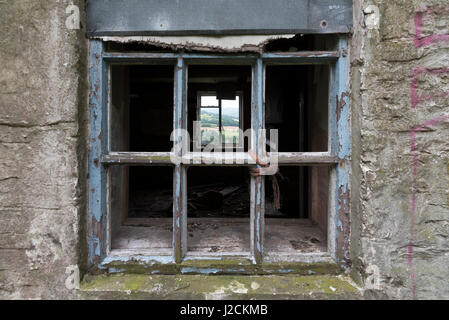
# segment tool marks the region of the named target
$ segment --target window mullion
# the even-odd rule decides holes
[[[264,124],[264,107],[263,103],[264,81],[263,63],[261,58],[259,58],[254,66],[253,72],[252,95],[251,122],[252,131],[251,148],[254,154],[256,154],[259,159],[262,159],[264,155],[264,140],[262,136],[262,131]],[[265,199],[264,180],[263,176],[259,176],[255,177],[251,177],[251,213],[251,250],[255,263],[261,263],[263,258],[264,218],[264,205]]]
[[[180,263],[185,255],[187,250],[187,176],[186,167],[179,163],[174,167],[173,184],[173,241],[174,257],[176,262]],[[177,65],[175,69],[174,92],[174,152],[179,158],[187,153],[187,148],[189,141],[185,141],[186,137],[183,136],[183,130],[187,130],[187,98],[186,94],[187,90],[187,68],[183,58],[179,57],[177,61]]]
[[[350,232],[349,226],[350,208],[350,174],[351,166],[350,162],[351,152],[350,117],[351,111],[349,89],[349,73],[350,63],[348,55],[348,46],[346,36],[342,35],[337,40],[337,50],[342,53],[335,65],[331,74],[332,90],[330,96],[336,98],[331,105],[333,107],[331,112],[332,132],[333,136],[331,150],[332,154],[336,155],[340,164],[335,166],[331,176],[332,182],[330,195],[331,207],[334,206],[335,210],[330,212],[329,217],[329,224],[340,227],[330,228],[328,248],[329,252],[334,255],[338,263],[346,263],[346,260],[349,255],[348,239]]]

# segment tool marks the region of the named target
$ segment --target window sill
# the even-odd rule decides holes
[[[124,273],[157,275],[271,275],[285,275],[289,274],[300,275],[336,275],[341,273],[341,270],[332,258],[324,254],[310,254],[298,255],[297,258],[302,257],[303,259],[288,260],[280,261],[272,257],[262,264],[254,264],[249,256],[226,256],[222,257],[212,256],[196,256],[188,255],[182,263],[176,264],[171,256],[156,256],[134,255],[127,251],[116,250],[99,265],[100,271],[111,274],[118,273]]]
[[[353,285],[348,277],[342,276],[321,275],[307,276],[290,275],[278,276],[217,276],[195,275],[155,275],[118,274],[110,275],[86,276],[81,284],[80,297],[84,299],[208,299],[320,299],[361,299],[362,295],[357,287]]]

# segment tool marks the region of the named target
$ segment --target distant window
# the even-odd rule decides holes
[[[216,92],[199,92],[198,97],[198,118],[200,122],[200,137],[196,140],[201,142],[201,147],[209,144],[227,146],[241,146],[242,142],[242,93],[236,93],[234,99],[223,99],[217,98]]]

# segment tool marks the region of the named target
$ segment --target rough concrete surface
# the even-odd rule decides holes
[[[67,266],[80,264],[84,260],[80,247],[83,243],[80,236],[82,229],[85,175],[83,169],[85,145],[82,140],[84,122],[82,113],[86,106],[85,40],[80,31],[68,30],[65,26],[66,15],[65,10],[69,2],[79,4],[84,1],[22,1],[11,0],[0,2],[0,160],[0,297],[5,299],[16,298],[67,298],[75,296],[64,285],[66,277],[65,270]]]
[[[445,1],[396,1],[362,1],[355,4],[355,30],[352,47],[353,149],[353,184],[352,215],[352,236],[351,243],[355,277],[363,280],[366,289],[387,298],[449,298],[449,197],[449,158],[448,83],[449,49],[448,34],[449,4]],[[377,25],[364,26],[364,18],[373,21],[377,20],[362,12],[369,4],[379,7],[380,19]],[[416,40],[419,35],[419,21],[420,11],[424,14],[422,35],[431,37],[420,47]],[[440,72],[420,73],[414,89],[413,74],[421,68],[435,70],[444,69]],[[422,98],[416,103],[413,98],[414,90]]]
[[[221,299],[231,300],[236,299],[292,299],[299,300],[322,299],[349,299],[353,300],[362,298],[359,290],[348,277],[338,276],[253,276],[216,276],[194,275],[172,276],[150,275],[120,275],[103,276],[105,275],[93,277],[82,283],[81,288],[81,297],[85,299],[196,299],[216,300]]]
[[[449,298],[449,97],[449,3],[445,0],[434,1],[404,0],[354,0],[354,30],[351,41],[352,154],[351,201],[351,276],[369,298],[418,299]],[[79,291],[65,289],[66,267],[77,264],[84,273],[87,253],[85,222],[86,207],[87,103],[87,41],[82,30],[66,29],[66,7],[73,3],[83,11],[84,0],[7,0],[0,3],[0,299],[83,298]],[[104,297],[91,288],[88,298]],[[201,39],[195,38],[195,44],[201,44]]]

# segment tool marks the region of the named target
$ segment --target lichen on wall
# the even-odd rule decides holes
[[[352,138],[358,145],[354,164],[359,172],[360,193],[357,199],[353,199],[353,231],[359,236],[351,238],[356,269],[368,292],[392,298],[448,298],[449,256],[449,205],[447,201],[449,190],[449,176],[447,170],[449,143],[449,110],[448,106],[449,78],[449,40],[449,6],[447,1],[377,1],[360,1],[355,14],[356,19],[353,44],[352,93],[354,113],[356,117],[353,133],[361,136]],[[374,6],[378,8],[380,16],[378,27],[373,22]]]

